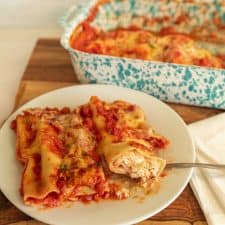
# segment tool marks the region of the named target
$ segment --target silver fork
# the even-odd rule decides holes
[[[198,167],[202,168],[215,169],[225,169],[225,164],[215,164],[199,163],[170,163],[166,164],[166,166],[167,169],[176,168],[185,168]]]

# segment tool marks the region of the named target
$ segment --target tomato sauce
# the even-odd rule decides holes
[[[33,171],[35,175],[36,181],[40,181],[41,179],[41,170],[42,172],[41,163],[41,155],[38,153],[33,155],[34,164]]]
[[[60,157],[63,158],[66,152],[65,146],[64,145],[62,141],[63,140],[60,140],[56,131],[53,126],[48,126],[43,132],[46,134],[42,136],[42,140],[49,148],[49,149]]]

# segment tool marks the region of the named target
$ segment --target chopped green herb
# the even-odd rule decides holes
[[[64,172],[68,169],[66,164],[61,164],[60,169],[61,172]]]
[[[156,47],[149,42],[148,45],[150,48],[154,48]]]

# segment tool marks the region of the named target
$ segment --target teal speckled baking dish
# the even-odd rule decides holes
[[[75,72],[81,83],[95,83],[112,84],[127,87],[145,92],[158,98],[165,101],[201,106],[225,109],[225,70],[206,67],[186,65],[181,65],[170,63],[116,57],[104,55],[92,54],[76,50],[70,47],[69,39],[74,30],[88,15],[91,8],[96,4],[97,0],[92,0],[85,3],[72,7],[60,21],[64,28],[64,32],[61,38],[61,43],[65,49],[69,52]],[[121,27],[128,27],[130,24],[137,23],[142,26],[141,22],[134,18],[138,16],[142,16],[162,18],[166,16],[172,19],[153,25],[150,30],[156,31],[165,26],[171,25],[178,16],[185,14],[189,16],[189,22],[184,26],[178,27],[179,32],[188,33],[193,31],[207,23],[208,34],[217,32],[221,44],[207,44],[206,47],[208,47],[213,51],[225,55],[224,36],[225,38],[225,5],[223,0],[194,0],[190,1],[186,0],[127,0],[121,1],[115,0],[101,6],[97,15],[91,25],[97,28],[105,31]],[[224,27],[219,32],[218,27],[214,24],[216,18]],[[205,35],[206,30],[199,30],[200,34]]]

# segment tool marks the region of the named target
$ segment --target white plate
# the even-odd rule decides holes
[[[114,86],[98,85],[83,85],[79,86],[74,86],[56,90],[43,95],[34,99],[23,106],[12,115],[5,123],[0,132],[0,188],[5,195],[15,206],[28,215],[43,222],[50,224],[65,225],[84,225],[88,224],[97,225],[133,224],[152,216],[168,206],[173,201],[177,198],[187,184],[191,176],[192,170],[188,169],[174,171],[164,178],[158,192],[149,196],[141,203],[133,199],[118,201],[101,201],[98,203],[93,203],[86,205],[75,201],[69,208],[63,207],[47,210],[40,210],[30,207],[25,206],[22,201],[19,191],[22,167],[16,159],[15,148],[15,134],[10,128],[10,123],[15,116],[24,109],[32,107],[62,107],[64,106],[75,107],[88,101],[90,96],[94,95],[98,96],[104,100],[110,101],[118,99],[124,100],[137,104],[143,108],[147,116],[149,121],[159,133],[166,136],[171,142],[170,147],[161,155],[166,159],[181,162],[193,162],[195,158],[195,152],[193,142],[183,121],[170,107],[158,100],[146,94],[129,89]]]

